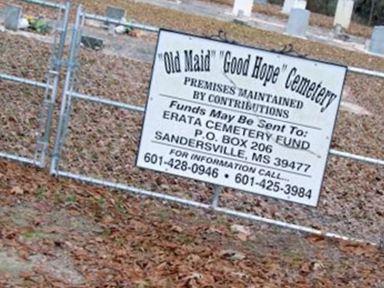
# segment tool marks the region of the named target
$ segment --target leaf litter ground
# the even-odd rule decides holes
[[[97,280],[114,287],[189,286],[244,287],[269,283],[273,286],[331,287],[337,284],[341,287],[373,286],[382,284],[382,255],[374,248],[330,241],[314,237],[303,238],[290,232],[242,223],[244,227],[250,226],[251,233],[244,233],[244,229],[233,229],[234,220],[146,200],[142,200],[68,181],[52,179],[43,172],[3,162],[0,169],[1,177],[2,224],[0,257],[8,264],[2,270],[5,283],[35,287],[39,285],[97,286]],[[142,116],[119,110],[78,102],[74,106],[62,167],[74,171],[197,200],[208,202],[212,196],[211,188],[205,184],[137,169],[134,164]],[[378,241],[378,237],[383,227],[383,171],[377,168],[332,157],[328,167],[320,207],[316,210],[237,192],[226,189],[220,203],[240,210]],[[341,111],[333,143],[334,148],[383,158],[383,81],[374,78],[352,75],[347,80],[348,93],[345,98],[368,110],[371,114],[363,116],[347,111]],[[78,83],[80,91],[138,105],[144,105],[151,66],[138,61],[105,55],[100,52],[84,50],[81,54],[81,66]],[[25,154],[32,153],[38,107],[41,96],[33,89],[18,85],[1,82],[1,149],[12,149]],[[289,37],[140,4],[128,3],[128,10],[140,20],[159,26],[174,27],[199,34],[213,33],[224,26],[236,40],[269,48],[276,48],[293,40]],[[42,80],[49,53],[47,46],[33,40],[0,33],[1,71]],[[358,66],[383,70],[384,63],[381,59],[315,43],[295,39],[295,48],[316,58],[338,61]],[[124,210],[128,210],[128,220],[122,220]],[[14,275],[7,267],[16,267]],[[96,3],[94,9],[103,9]]]

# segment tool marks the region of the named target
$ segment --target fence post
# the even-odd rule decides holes
[[[79,47],[80,32],[81,28],[80,28],[83,23],[84,15],[82,5],[78,6],[75,25],[73,26],[70,46],[69,57],[67,63],[67,69],[65,81],[62,96],[62,100],[57,131],[51,163],[50,173],[55,176],[58,168],[58,163],[60,158],[60,154],[63,144],[68,123],[68,119],[70,116],[71,98],[71,94],[73,90],[73,76],[76,64],[77,51]]]
[[[60,76],[62,69],[62,62],[69,21],[69,16],[71,8],[71,1],[67,0],[64,6],[60,8],[57,31],[59,31],[59,38],[57,41],[56,34],[52,47],[52,57],[49,70],[46,77],[47,81],[47,84],[51,84],[52,88],[47,86],[45,90],[43,106],[40,113],[40,128],[36,145],[35,158],[36,161],[40,167],[45,167],[45,160],[49,147],[49,142],[51,133],[53,112],[58,92],[58,88],[60,80]],[[64,10],[63,18],[61,18],[61,10]]]

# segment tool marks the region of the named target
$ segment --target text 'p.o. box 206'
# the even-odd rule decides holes
[[[346,67],[252,48],[161,29],[159,36],[137,162],[137,166],[268,196],[313,206],[317,205],[346,73]]]

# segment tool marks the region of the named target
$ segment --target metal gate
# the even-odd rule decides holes
[[[218,186],[213,187],[213,195],[210,201],[206,202],[193,200],[159,192],[155,192],[132,185],[107,180],[100,178],[88,176],[86,172],[82,173],[74,173],[60,167],[63,147],[65,143],[70,125],[71,113],[74,103],[80,102],[91,103],[105,107],[107,106],[125,110],[134,113],[143,113],[145,108],[137,105],[133,105],[92,95],[87,95],[76,90],[76,67],[78,67],[78,55],[80,47],[80,39],[86,18],[104,22],[108,20],[109,23],[124,25],[152,32],[158,32],[157,28],[139,24],[131,23],[123,23],[97,15],[87,14],[80,5],[77,11],[76,23],[74,27],[68,62],[69,63],[64,88],[57,134],[51,166],[51,174],[65,177],[93,184],[134,193],[143,196],[147,196],[162,200],[179,203],[180,204],[226,214],[232,216],[273,225],[311,234],[321,235],[327,237],[370,243],[374,245],[380,245],[380,236],[378,232],[375,240],[362,237],[346,236],[342,233],[327,232],[320,228],[288,223],[283,220],[277,220],[249,213],[237,211],[236,209],[228,208],[220,206],[220,198],[223,188]],[[346,158],[352,161],[358,161],[370,165],[375,165],[381,172],[384,166],[384,160],[350,153],[333,149],[330,152],[330,156]],[[348,73],[355,73],[375,77],[384,78],[384,73],[353,67],[348,67]],[[309,215],[315,213],[313,209],[303,208]],[[278,200],[272,200],[278,203],[282,202]]]
[[[0,80],[8,81],[31,86],[37,89],[44,89],[44,98],[41,105],[39,119],[39,126],[36,132],[36,140],[34,156],[30,158],[10,153],[6,151],[0,151],[0,157],[34,165],[40,167],[44,167],[46,162],[46,157],[48,150],[49,142],[51,131],[53,111],[59,87],[60,74],[63,66],[63,58],[66,36],[67,38],[67,32],[71,5],[71,1],[67,1],[63,4],[56,4],[44,5],[58,10],[58,15],[56,23],[53,33],[52,53],[47,73],[46,72],[45,82],[41,82],[11,75],[0,73]],[[24,1],[34,4],[42,4],[43,1],[30,0],[28,1]]]

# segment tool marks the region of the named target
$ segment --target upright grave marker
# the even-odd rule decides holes
[[[20,7],[9,5],[5,8],[5,17],[4,24],[5,28],[10,30],[17,31],[19,27],[19,23],[22,15],[22,8]]]
[[[121,21],[124,17],[125,19],[126,12],[124,9],[116,7],[110,6],[108,6],[106,12],[106,17],[114,20]],[[109,23],[108,21],[104,24],[109,25]]]
[[[373,30],[369,47],[369,51],[373,53],[382,54],[384,54],[384,26],[375,26]]]
[[[317,204],[346,72],[346,67],[252,48],[165,30],[161,30],[159,36],[137,162],[137,166],[259,194],[313,206]]]
[[[125,17],[126,11],[124,9],[116,7],[110,6],[108,6],[106,12],[106,16],[109,18],[116,20],[120,20]]]
[[[338,0],[334,21],[334,26],[335,26],[339,25],[345,29],[348,29],[350,24],[353,13],[354,5],[354,0]]]
[[[236,16],[241,16],[250,17],[252,13],[253,4],[253,0],[235,0],[234,3],[233,10],[233,14]]]
[[[302,9],[295,8],[291,10],[289,18],[286,29],[286,32],[291,35],[300,36],[305,36],[306,31],[309,25],[310,14],[310,10]]]
[[[307,3],[307,1],[305,0],[285,0],[283,5],[282,12],[282,13],[286,14],[290,14],[292,9],[296,8],[299,9],[306,9]]]

